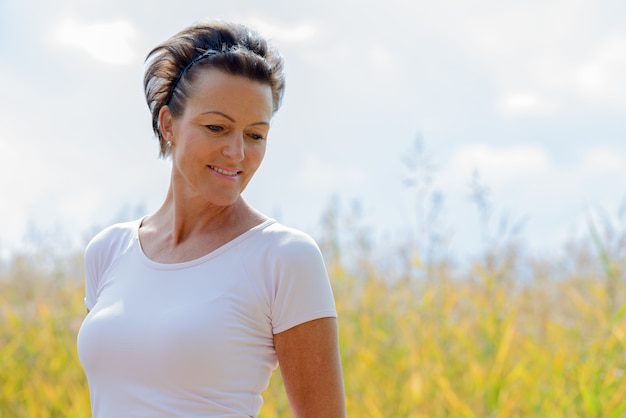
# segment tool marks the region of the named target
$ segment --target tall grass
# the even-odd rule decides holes
[[[622,252],[611,250],[602,231],[593,231],[588,241],[569,248],[566,259],[547,262],[529,260],[512,245],[493,248],[461,270],[445,259],[419,263],[419,254],[410,255],[407,269],[384,268],[372,258],[372,245],[361,239],[361,245],[342,246],[335,235],[337,219],[331,216],[326,224],[326,236],[321,239],[334,288],[340,320],[340,340],[349,417],[613,417],[626,416],[626,285]],[[51,260],[34,255],[18,257],[3,265],[0,280],[0,417],[89,417],[88,391],[75,351],[76,332],[83,316],[81,257],[68,257]],[[278,370],[265,394],[262,417],[289,417],[290,413]]]
[[[3,270],[0,276],[0,418],[33,417],[41,418],[64,417],[89,417],[89,395],[85,392],[86,382],[77,358],[75,339],[85,309],[82,300],[80,278],[80,257],[69,257],[65,260],[58,260],[51,266],[45,257],[33,256],[16,256]]]

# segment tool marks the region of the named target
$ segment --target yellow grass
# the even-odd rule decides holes
[[[378,270],[373,264],[348,269],[339,259],[328,261],[340,317],[340,341],[344,370],[348,412],[350,417],[473,417],[486,418],[543,417],[626,417],[626,304],[626,283],[621,274],[619,260],[601,260],[600,266],[611,263],[610,276],[581,265],[556,279],[539,266],[532,266],[533,277],[522,285],[514,282],[514,265],[525,260],[507,260],[503,254],[499,263],[479,261],[462,274],[453,275],[448,265],[429,266],[425,278],[413,278]],[[75,341],[77,329],[85,312],[82,302],[82,275],[80,257],[42,263],[35,257],[15,258],[1,270],[0,285],[0,417],[81,417],[89,417],[89,401],[86,383],[76,356]],[[286,417],[291,416],[278,372],[266,392],[261,417]]]

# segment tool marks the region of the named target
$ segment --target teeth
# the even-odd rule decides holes
[[[214,166],[210,166],[211,169],[221,174],[229,176],[235,176],[239,173],[236,171],[230,171],[219,168]]]

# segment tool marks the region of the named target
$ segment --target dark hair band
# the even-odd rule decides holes
[[[228,48],[224,42],[221,49],[214,49],[210,48],[205,51],[201,54],[192,59],[183,69],[178,75],[173,82],[167,99],[165,103],[169,104],[173,96],[175,90],[177,86],[181,79],[185,74],[194,64],[203,59],[209,56],[212,56],[224,53],[232,52],[239,49],[234,45]]]

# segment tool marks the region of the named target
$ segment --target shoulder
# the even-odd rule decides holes
[[[270,276],[279,281],[287,279],[307,280],[311,279],[316,280],[320,278],[326,279],[326,272],[325,265],[321,251],[315,240],[308,234],[302,231],[279,223],[275,221],[262,228],[259,234],[255,234],[256,239],[251,242],[246,252],[246,258],[251,262],[270,269]]]
[[[263,245],[272,253],[276,255],[288,256],[292,257],[301,254],[306,256],[317,255],[322,256],[317,243],[310,235],[302,231],[282,224],[275,221],[262,229],[260,236]]]
[[[114,224],[102,230],[91,239],[87,245],[85,251],[85,260],[97,263],[107,259],[115,258],[115,255],[125,250],[132,243],[133,239],[137,236],[137,232],[140,220]]]
[[[319,247],[314,239],[308,234],[300,230],[287,226],[270,219],[258,227],[251,236],[240,244],[239,251],[241,258],[246,266],[254,266],[252,270],[268,272],[273,278],[289,271],[320,271],[325,269],[324,261]]]

